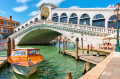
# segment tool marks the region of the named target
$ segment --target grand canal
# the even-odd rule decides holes
[[[50,46],[46,45],[48,46],[43,45],[39,45],[35,46],[37,45],[32,46],[34,45],[30,46],[32,45],[26,46],[19,46],[16,48],[39,48],[40,50],[40,55],[41,53],[44,57],[44,61],[43,61],[39,64],[39,68],[38,68],[37,72],[36,72],[29,77],[28,79],[65,79],[66,74],[69,70],[72,74],[73,79],[78,79],[81,75],[82,77],[82,74],[83,66],[85,62],[81,61],[76,61],[75,58],[74,58],[70,56],[59,54],[58,51],[57,44],[55,45],[48,45]],[[0,79],[27,79],[26,77],[19,75],[13,72],[13,70],[11,66],[9,67],[6,66],[8,65],[4,65],[4,67],[0,69]],[[0,51],[0,53],[2,53],[6,54],[6,51]],[[73,46],[68,48],[74,50]]]

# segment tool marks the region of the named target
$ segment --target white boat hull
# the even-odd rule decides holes
[[[32,66],[29,67],[25,66],[18,65],[14,64],[12,64],[12,65],[14,72],[17,72],[15,73],[23,75],[27,77],[34,73],[38,68],[38,64],[36,64]]]

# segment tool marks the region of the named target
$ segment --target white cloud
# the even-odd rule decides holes
[[[25,3],[31,0],[16,0],[18,4],[19,3]]]
[[[17,12],[22,12],[28,9],[28,6],[24,5],[26,6],[22,6],[13,8],[14,11]]]
[[[39,13],[37,12],[39,11],[32,11],[29,15],[29,16],[33,16]]]
[[[78,6],[70,6],[72,7],[68,7],[71,8],[81,8]]]
[[[7,13],[5,12],[0,10],[0,13],[5,14]]]
[[[66,0],[39,0],[41,1],[37,3],[36,6],[38,7],[43,3],[51,3],[57,6],[64,1]]]

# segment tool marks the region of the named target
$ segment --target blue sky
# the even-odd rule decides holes
[[[83,8],[103,8],[108,7],[111,3],[111,5],[115,5],[116,3],[120,3],[120,0],[0,0],[0,16],[3,16],[9,18],[9,16],[13,16],[13,20],[19,21],[22,24],[23,23],[27,20],[34,16],[38,11],[37,7],[38,9],[38,5],[39,6],[44,2],[52,3],[61,8],[69,8],[71,7],[74,8],[72,7],[76,8],[74,7],[78,8],[76,7]]]

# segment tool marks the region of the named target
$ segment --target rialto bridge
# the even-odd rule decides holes
[[[61,34],[63,35],[70,39],[70,40],[74,42],[77,36],[78,38],[79,36],[79,40],[82,36],[85,42],[84,44],[86,45],[91,43],[91,44],[95,45],[102,42],[103,41],[99,38],[102,37],[104,37],[108,35],[115,34],[116,34],[116,29],[113,28],[116,28],[116,23],[115,23],[112,21],[117,19],[116,18],[114,14],[114,9],[116,8],[74,8],[76,9],[70,8],[59,8],[52,4],[48,3],[44,3],[38,8],[39,10],[38,14],[33,17],[22,24],[18,27],[14,29],[14,34],[10,36],[10,38],[14,38],[16,43],[16,45],[21,44],[44,44],[51,43],[49,42]]]

